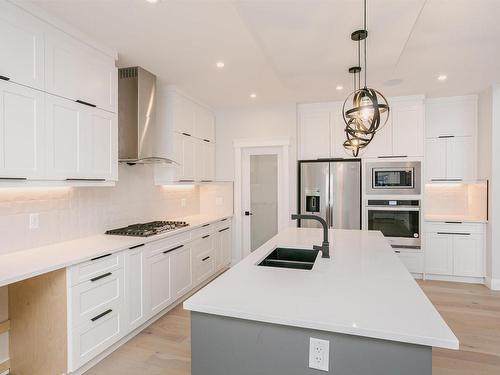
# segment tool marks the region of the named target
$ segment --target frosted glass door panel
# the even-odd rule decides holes
[[[277,155],[250,155],[250,203],[252,216],[251,217],[251,251],[255,250],[271,238],[277,234],[278,230],[278,168],[278,162]]]

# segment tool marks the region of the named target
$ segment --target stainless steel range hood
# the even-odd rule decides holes
[[[156,120],[156,76],[140,67],[130,67],[118,69],[118,117],[119,139],[119,161],[131,164],[144,163],[175,163],[164,152],[164,147],[158,147],[158,139],[156,135],[158,132]]]

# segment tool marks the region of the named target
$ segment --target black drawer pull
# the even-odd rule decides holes
[[[453,138],[456,136],[452,135],[440,135],[442,136],[439,136],[437,137],[442,139],[445,138]]]
[[[437,232],[438,235],[463,235],[467,236],[472,234],[471,233],[467,233],[451,232]]]
[[[107,277],[113,275],[111,274],[113,273],[110,272],[106,273],[102,275],[95,277],[91,279],[89,280],[93,282],[94,282]]]
[[[182,248],[185,245],[180,245],[178,246],[177,246],[168,250],[164,251],[163,254],[166,254],[175,250]]]
[[[103,178],[66,178],[66,181],[97,181],[95,182],[107,181]]]
[[[203,257],[202,261],[206,261],[206,260],[210,259],[210,256],[208,256],[204,258]]]
[[[209,144],[210,140],[206,139],[203,139],[204,142],[208,142]]]
[[[379,156],[377,157],[383,159],[396,158],[406,158],[409,156],[405,155],[389,155],[385,156]]]
[[[75,101],[78,103],[84,105],[89,106],[94,108],[97,107],[96,105],[82,100],[80,100],[79,99]]]
[[[191,134],[183,132],[183,133],[180,134],[191,137]]]
[[[0,75],[0,80],[9,81],[10,81],[10,78],[5,76]]]
[[[130,250],[145,246],[145,244],[138,244],[140,245],[136,245],[129,248]]]
[[[200,182],[204,183],[213,182],[213,180],[201,180]]]
[[[220,221],[227,221],[228,219],[229,218],[225,218]]]
[[[107,315],[112,312],[112,309],[108,309],[108,310],[92,318],[91,319],[92,322],[94,322],[99,319]]]
[[[211,224],[206,224],[202,225],[202,227],[206,227],[210,225]]]
[[[104,254],[106,255],[99,256],[91,259],[91,261],[99,260],[100,259],[111,256],[113,254]]]
[[[191,179],[182,179],[178,181],[181,182],[190,182],[191,183],[195,181]]]
[[[25,177],[0,177],[0,180],[16,180],[23,181],[28,179]]]
[[[450,224],[463,224],[463,222],[459,221],[445,221],[445,223]]]
[[[218,231],[221,232],[222,232],[227,230],[231,228],[227,227]]]
[[[210,235],[206,235],[201,237],[203,238],[201,239],[205,239],[209,237],[210,237]]]
[[[400,251],[396,250],[395,249],[395,253],[400,254]]]
[[[436,182],[459,182],[463,180],[460,178],[448,178],[450,179],[444,178],[434,178],[436,179],[431,179],[431,181]]]

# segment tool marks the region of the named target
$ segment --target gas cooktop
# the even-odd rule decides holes
[[[146,237],[177,229],[188,226],[190,225],[186,222],[182,221],[152,221],[152,222],[136,224],[130,225],[126,227],[109,230],[105,232],[105,234],[114,235],[133,236],[142,237]]]

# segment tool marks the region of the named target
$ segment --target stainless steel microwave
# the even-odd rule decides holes
[[[421,192],[421,162],[378,162],[376,163],[368,163],[366,168],[367,172],[366,179],[366,193],[373,195],[419,195]]]

